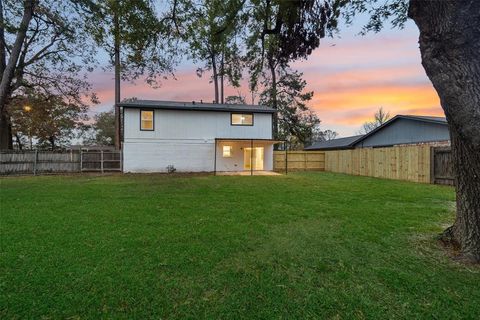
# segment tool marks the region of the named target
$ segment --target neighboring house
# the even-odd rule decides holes
[[[173,166],[177,171],[186,172],[239,171],[273,170],[273,145],[279,141],[273,140],[272,131],[272,118],[275,110],[269,107],[253,105],[215,104],[206,103],[138,100],[120,104],[123,110],[123,171],[128,172],[166,172],[168,166]]]
[[[334,150],[349,149],[367,147],[385,147],[406,144],[444,143],[450,140],[448,125],[446,119],[442,117],[419,116],[403,115],[398,115],[367,134],[336,139],[325,141],[319,141],[314,143],[310,146],[305,148],[305,150]]]
[[[345,149],[352,148],[351,145],[360,138],[364,136],[362,135],[358,135],[356,136],[352,136],[341,138],[334,139],[323,141],[318,141],[307,147],[303,149],[305,150],[332,150]]]

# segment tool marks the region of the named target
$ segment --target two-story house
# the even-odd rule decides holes
[[[273,144],[280,142],[273,140],[272,131],[272,120],[275,110],[268,107],[256,105],[221,104],[141,100],[121,104],[123,111],[123,172],[167,172],[167,167],[172,166],[179,172],[203,172],[268,171],[273,170]]]

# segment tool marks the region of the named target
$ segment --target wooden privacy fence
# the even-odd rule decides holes
[[[414,145],[410,146],[398,146],[383,148],[361,148],[348,150],[330,151],[325,152],[325,171],[337,172],[355,175],[369,176],[390,179],[404,180],[423,183],[429,183],[453,185],[454,181],[453,166],[450,147],[434,147],[427,145]]]
[[[284,151],[274,151],[274,171],[286,171],[286,167],[288,171],[321,171],[325,170],[325,152],[321,151],[287,151],[287,158]]]
[[[454,179],[453,162],[452,155],[450,147],[433,147],[431,151],[431,171],[432,183],[450,185],[454,185]]]
[[[328,151],[325,156],[326,160],[326,171],[337,172],[349,174],[410,181],[427,183],[431,183],[430,162],[430,146],[399,146],[383,148],[361,148],[348,150]]]
[[[117,151],[66,151],[62,152],[54,151],[9,151],[0,151],[0,175],[21,174],[63,173],[93,171],[103,172],[108,171],[121,171],[121,153]]]
[[[288,171],[308,171],[312,170],[336,172],[348,174],[427,183],[445,184],[452,185],[454,180],[453,173],[453,167],[450,147],[434,147],[427,145],[412,145],[408,146],[399,146],[383,148],[362,148],[346,150],[326,151],[288,151],[286,160],[284,151],[274,151],[274,170],[283,172],[287,163]]]
[[[80,157],[81,167],[81,171],[98,171],[102,172],[109,171],[121,171],[121,156],[122,156],[121,152],[115,151],[90,151],[88,152],[81,152]]]

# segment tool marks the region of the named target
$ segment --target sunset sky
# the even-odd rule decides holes
[[[315,92],[311,107],[321,119],[321,128],[335,130],[342,136],[354,135],[359,129],[362,123],[370,118],[378,108],[382,107],[392,115],[401,114],[434,115],[444,116],[439,104],[439,100],[421,65],[418,47],[418,32],[414,24],[409,20],[404,30],[385,30],[378,34],[370,34],[366,36],[358,36],[359,26],[343,28],[340,37],[323,39],[321,45],[307,60],[293,63],[292,67],[304,73],[304,78],[308,84],[307,89]],[[213,87],[207,76],[200,78],[195,74],[196,66],[187,60],[180,64],[175,73],[176,80],[172,79],[163,81],[160,89],[154,89],[141,82],[136,84],[122,83],[122,98],[135,97],[143,99],[187,101],[197,100],[212,101],[214,96]],[[107,111],[113,104],[113,73],[97,71],[90,79],[101,101],[100,105],[94,107],[92,112]],[[227,88],[227,95],[241,93],[249,98],[248,87],[243,87],[239,89]]]

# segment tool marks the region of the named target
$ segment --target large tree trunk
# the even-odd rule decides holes
[[[268,54],[267,60],[268,58],[268,63],[271,75],[271,99],[272,103],[271,107],[276,110],[278,110],[277,95],[277,87],[276,70],[276,66],[272,56]],[[272,124],[273,138],[276,139],[278,138],[278,112],[275,112],[272,117]]]
[[[119,2],[117,1],[114,14],[114,58],[115,80],[115,104],[114,108],[115,120],[115,128],[114,143],[116,150],[120,149],[121,140],[120,135],[120,109],[119,104],[121,100],[121,72],[120,49],[120,38],[119,7]]]
[[[13,149],[13,144],[11,128],[11,123],[9,114],[8,114],[6,109],[4,109],[4,110],[0,112],[0,150],[11,149]]]
[[[55,140],[56,140],[54,136],[50,136],[48,139],[48,140],[50,143],[51,147],[51,151],[54,151],[55,149]]]
[[[214,103],[219,103],[219,92],[218,75],[218,71],[216,63],[216,56],[213,54],[212,53],[211,60],[212,64],[213,80],[214,84],[215,98]]]
[[[476,0],[434,1],[410,0],[409,15],[416,23],[420,31],[420,49],[424,68],[438,94],[449,125],[451,138],[455,173],[456,177],[456,194],[457,210],[455,223],[451,228],[447,229],[444,235],[449,237],[451,242],[460,248],[461,258],[473,262],[480,262],[480,1]]]
[[[18,133],[16,133],[15,136],[17,145],[19,150],[23,150],[23,144],[20,137]]]
[[[222,51],[221,65],[220,68],[220,101],[223,105],[224,103],[224,55]]]
[[[5,34],[5,30],[3,26],[4,24],[3,4],[3,0],[0,0],[0,74],[4,75],[3,74],[5,70],[6,66],[6,51]]]
[[[15,70],[26,35],[28,27],[32,18],[34,9],[34,0],[24,0],[24,7],[23,16],[17,32],[16,38],[10,53],[10,56],[7,63],[2,65],[3,70],[0,85],[0,123],[2,127],[0,129],[0,149],[12,149],[12,140],[10,122],[6,108],[8,103],[8,99],[11,93],[11,86],[15,71]],[[2,46],[3,44],[3,38],[2,40]]]
[[[7,112],[6,108],[2,108],[0,112],[0,146],[2,146],[0,149],[11,149],[10,147],[12,138],[11,137],[11,123],[9,115]],[[0,75],[4,73],[6,66],[6,47],[4,29],[2,26],[4,25],[3,5],[3,0],[0,0]]]

